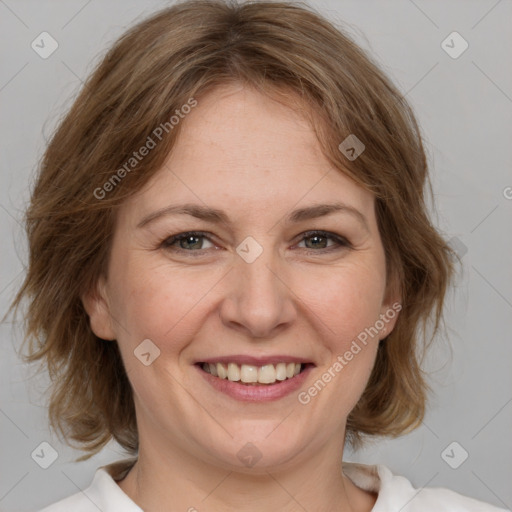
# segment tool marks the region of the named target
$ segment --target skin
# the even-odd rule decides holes
[[[396,317],[352,359],[308,405],[300,404],[295,393],[273,402],[245,403],[221,394],[200,377],[193,363],[204,358],[237,354],[265,355],[284,354],[307,358],[316,365],[301,390],[306,390],[346,352],[357,335],[378,320],[397,299],[386,284],[385,257],[374,211],[374,197],[328,163],[309,124],[297,112],[245,86],[234,84],[211,90],[183,120],[181,136],[165,164],[144,188],[122,205],[118,215],[107,276],[83,299],[95,334],[106,340],[117,340],[133,388],[140,442],[138,461],[119,487],[145,511],[165,510],[171,503],[174,510],[252,511],[273,510],[370,511],[377,496],[359,489],[340,471],[347,417],[363,392],[375,360],[378,342],[392,330]],[[139,228],[142,219],[160,209],[185,202],[223,209],[233,224],[214,224],[186,215],[165,215]],[[295,208],[341,201],[360,212],[367,225],[346,211],[291,224],[283,220]],[[160,349],[160,356],[146,367],[133,354],[134,348],[148,338]],[[264,251],[253,263],[247,263],[235,250],[248,235],[254,238]],[[256,465],[247,468],[236,455],[248,441],[255,445],[262,456]],[[197,230],[209,233],[206,237],[165,246],[161,243],[174,234]],[[335,239],[303,237],[307,230],[323,230],[348,239],[349,245],[338,245]]]

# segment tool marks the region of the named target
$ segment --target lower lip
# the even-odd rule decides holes
[[[302,385],[313,367],[313,365],[307,365],[305,369],[300,373],[292,378],[281,381],[277,381],[273,384],[253,385],[247,385],[225,379],[218,378],[203,370],[199,365],[195,365],[202,376],[209,384],[217,390],[237,400],[252,402],[257,402],[274,401],[282,398],[298,390]]]

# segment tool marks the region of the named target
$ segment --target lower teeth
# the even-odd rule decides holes
[[[272,383],[259,383],[261,382],[248,383],[240,381],[237,381],[238,383],[251,386],[258,385],[266,386],[275,384],[279,382],[285,382],[283,381],[276,381]],[[226,380],[228,379],[224,379],[222,380]],[[289,379],[284,379],[287,380]]]

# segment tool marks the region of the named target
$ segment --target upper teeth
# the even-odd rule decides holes
[[[227,379],[231,381],[240,381],[244,383],[256,383],[269,384],[290,378],[300,373],[301,367],[301,363],[286,363],[270,364],[259,366],[243,364],[240,366],[235,363],[228,363],[227,365],[223,363],[203,363],[202,368],[209,373],[222,379]]]

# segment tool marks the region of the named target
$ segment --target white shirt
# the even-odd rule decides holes
[[[444,488],[429,488],[415,489],[406,478],[392,474],[390,470],[384,465],[366,465],[343,462],[343,472],[355,485],[364,490],[378,493],[377,500],[371,512],[507,512],[505,510],[465,496]],[[122,490],[116,482],[124,478],[136,459],[126,459],[97,469],[91,485],[82,492],[73,495],[43,509],[40,512],[105,512],[144,512]]]

